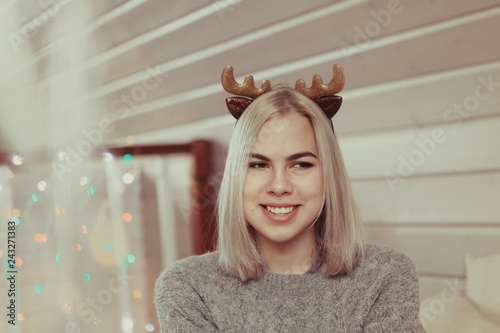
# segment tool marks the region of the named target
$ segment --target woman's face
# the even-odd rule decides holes
[[[322,171],[318,156],[317,146],[312,126],[307,118],[297,113],[291,113],[285,116],[267,121],[258,133],[255,144],[252,150],[246,175],[243,192],[243,202],[244,214],[247,221],[255,229],[258,244],[271,246],[305,242],[314,242],[314,229],[311,225],[318,215],[323,205],[323,196]]]

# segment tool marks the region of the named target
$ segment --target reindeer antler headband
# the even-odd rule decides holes
[[[342,97],[335,95],[343,90],[345,82],[345,77],[343,69],[340,65],[336,64],[333,67],[333,76],[331,80],[327,85],[323,84],[321,76],[315,74],[310,88],[306,88],[304,80],[300,79],[296,82],[295,90],[300,93],[316,102],[324,112],[327,117],[331,119],[338,111],[342,102]],[[268,80],[264,80],[260,89],[255,88],[254,79],[252,75],[247,75],[244,80],[244,84],[238,84],[234,78],[232,66],[227,66],[223,71],[221,80],[224,89],[231,94],[247,97],[231,97],[226,99],[227,106],[231,114],[238,120],[245,110],[256,98],[265,93],[271,91],[271,85]]]

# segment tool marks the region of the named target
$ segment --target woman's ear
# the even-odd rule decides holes
[[[321,97],[315,100],[315,101],[320,107],[328,118],[332,120],[333,117],[338,111],[342,103],[342,97],[335,95],[330,95],[332,96],[327,96]]]
[[[244,97],[228,97],[230,98],[226,98],[226,104],[230,113],[232,114],[234,118],[239,119],[239,118],[245,110],[253,101],[252,99]]]

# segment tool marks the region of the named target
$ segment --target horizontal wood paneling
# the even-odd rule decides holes
[[[500,223],[500,172],[494,173],[483,173],[447,176],[408,178],[401,184],[397,184],[394,192],[385,180],[358,182],[353,182],[353,188],[362,211],[363,218],[367,223],[376,222],[413,223],[423,222],[434,223],[451,223],[460,224],[483,223]]]
[[[374,226],[367,224],[368,241],[391,246],[402,251],[410,257],[421,275],[426,276],[456,276],[465,279],[465,256],[470,255],[478,257],[500,253],[500,225],[486,227],[476,226],[472,223],[466,226],[444,226],[436,222],[435,224],[426,224],[408,227],[396,225],[386,225],[382,224]]]

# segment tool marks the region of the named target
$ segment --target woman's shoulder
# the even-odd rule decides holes
[[[359,268],[370,270],[374,269],[378,271],[383,270],[387,272],[397,272],[408,271],[412,273],[416,273],[414,264],[408,256],[400,251],[388,246],[386,246],[375,244],[366,244],[364,248],[364,252],[362,261]]]
[[[195,274],[206,274],[215,271],[217,266],[218,256],[218,252],[210,252],[200,255],[195,255],[184,258],[176,261],[172,263],[161,272],[160,278],[179,276],[183,276]]]

